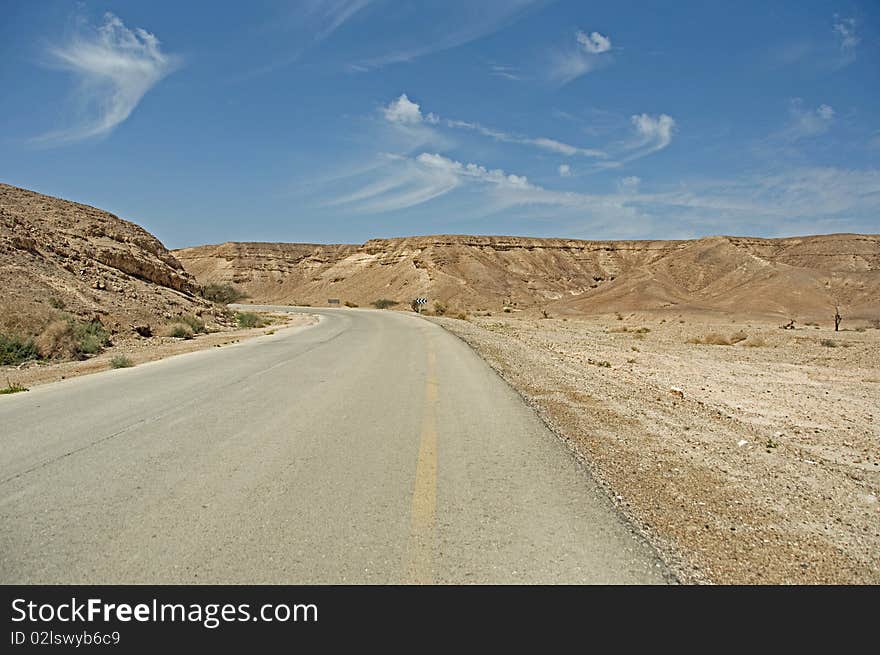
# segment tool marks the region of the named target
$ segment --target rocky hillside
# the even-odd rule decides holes
[[[185,248],[174,253],[200,283],[229,282],[239,285],[256,302],[326,304],[329,297],[364,305],[382,297],[404,302],[421,295],[441,301],[454,311],[547,310],[563,314],[590,314],[623,311],[705,311],[773,317],[826,320],[836,303],[849,318],[880,319],[880,235],[841,234],[780,239],[721,237],[674,241],[595,241],[479,236],[437,236],[371,240],[361,245],[333,245],[262,243],[232,243]]]
[[[195,296],[196,282],[160,241],[141,227],[102,210],[0,183],[0,336],[25,339],[36,336],[49,324],[60,319],[99,322],[108,333],[130,332],[133,325],[158,325],[181,313],[201,313],[211,308],[211,304]]]

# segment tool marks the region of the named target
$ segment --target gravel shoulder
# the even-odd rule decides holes
[[[520,393],[583,460],[625,514],[657,548],[683,581],[717,583],[878,584],[880,573],[880,330],[861,327],[835,333],[830,327],[804,326],[788,331],[767,323],[711,319],[704,316],[632,314],[621,318],[539,319],[514,315],[476,317],[466,320],[432,318],[468,343]],[[737,342],[733,345],[707,345],[690,342],[715,333]]]
[[[317,316],[300,314],[278,313],[272,315],[273,324],[264,327],[244,329],[228,329],[196,335],[189,339],[156,336],[145,338],[129,335],[118,335],[113,337],[113,345],[104,349],[101,353],[80,361],[42,362],[28,362],[20,366],[0,366],[0,387],[6,386],[7,382],[20,384],[27,388],[43,384],[108,370],[114,357],[125,356],[135,366],[140,364],[213,347],[219,347],[249,339],[271,334],[279,330],[310,325],[318,321]]]

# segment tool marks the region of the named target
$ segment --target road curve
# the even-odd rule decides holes
[[[237,344],[55,383],[0,399],[0,583],[662,583],[672,579],[653,551],[632,532],[574,458],[512,390],[462,342],[435,324],[413,315],[389,311],[284,308],[321,315],[321,323],[309,328],[292,328]]]

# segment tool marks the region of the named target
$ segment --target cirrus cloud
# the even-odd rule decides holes
[[[67,44],[49,49],[52,64],[73,74],[78,82],[76,93],[79,104],[85,108],[76,125],[42,135],[32,141],[48,145],[68,143],[106,135],[129,117],[146,93],[173,70],[179,64],[179,59],[162,51],[160,42],[155,35],[141,28],[128,29],[120,18],[109,12],[104,15],[104,23],[97,28],[83,30]]]

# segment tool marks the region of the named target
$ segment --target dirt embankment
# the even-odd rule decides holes
[[[709,320],[704,317],[632,314],[591,319],[536,319],[513,316],[473,318],[469,321],[433,318],[469,343],[525,397],[583,459],[635,524],[641,527],[685,580],[727,583],[880,583],[880,330],[863,327],[836,333],[828,326],[783,330],[776,324]]]

